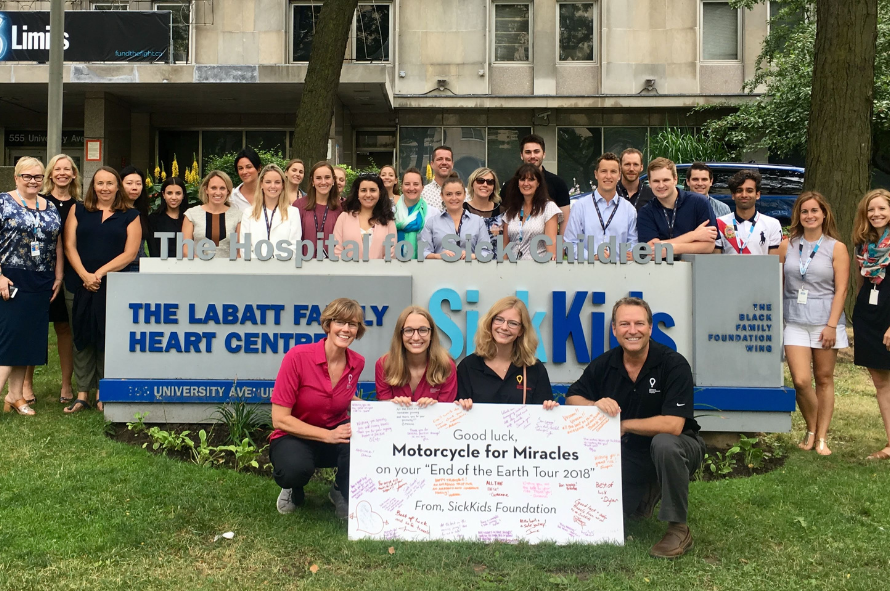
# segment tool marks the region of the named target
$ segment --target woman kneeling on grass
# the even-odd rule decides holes
[[[359,378],[364,367],[364,358],[349,349],[350,345],[365,332],[362,309],[355,300],[339,298],[330,303],[321,314],[321,326],[327,337],[316,343],[299,345],[289,350],[284,358],[276,380],[271,400],[273,432],[270,437],[270,457],[275,481],[282,489],[277,501],[278,511],[283,514],[291,513],[305,500],[304,487],[309,481],[317,468],[337,467],[337,474],[329,495],[338,518],[346,519],[348,515],[349,449],[351,430],[348,413],[351,401],[355,399]]]
[[[416,401],[421,408],[440,402],[454,402],[457,392],[457,387],[455,363],[440,343],[435,323],[427,310],[412,305],[405,309],[398,318],[389,352],[378,360],[375,367],[375,380],[378,400],[391,400],[397,404],[409,406]]]

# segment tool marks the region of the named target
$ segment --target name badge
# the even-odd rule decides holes
[[[36,242],[31,242],[30,245],[31,257],[36,258],[40,257],[40,244]]]
[[[869,296],[869,304],[872,305],[878,305],[878,297],[879,293],[877,289],[878,288],[873,288],[870,293]]]
[[[799,291],[797,299],[797,303],[800,304],[805,305],[807,304],[808,294],[808,290],[801,288]]]

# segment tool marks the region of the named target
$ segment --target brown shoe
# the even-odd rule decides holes
[[[664,537],[650,549],[650,556],[657,558],[672,559],[681,556],[693,547],[693,541],[690,530],[686,524],[672,523],[671,522]]]

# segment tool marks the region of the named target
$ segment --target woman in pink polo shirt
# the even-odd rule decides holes
[[[378,359],[375,368],[375,378],[378,400],[391,400],[397,404],[407,406],[416,401],[421,408],[439,402],[454,402],[457,392],[456,368],[447,351],[441,346],[435,324],[428,311],[412,305],[403,311],[397,321],[389,353]]]
[[[364,367],[364,358],[348,348],[365,333],[362,308],[355,300],[340,298],[331,302],[322,313],[321,322],[326,338],[316,343],[297,346],[287,351],[276,379],[272,397],[272,423],[275,430],[270,437],[270,456],[275,481],[282,489],[277,501],[278,512],[284,514],[293,512],[304,500],[304,488],[317,468],[336,467],[338,471],[329,495],[338,518],[346,519],[348,515],[349,449],[351,430],[348,413],[351,401],[355,398],[359,378]]]

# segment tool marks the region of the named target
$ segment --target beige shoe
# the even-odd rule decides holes
[[[693,541],[690,530],[686,524],[672,523],[671,522],[664,537],[650,549],[650,556],[657,558],[672,559],[681,556],[693,547]]]

